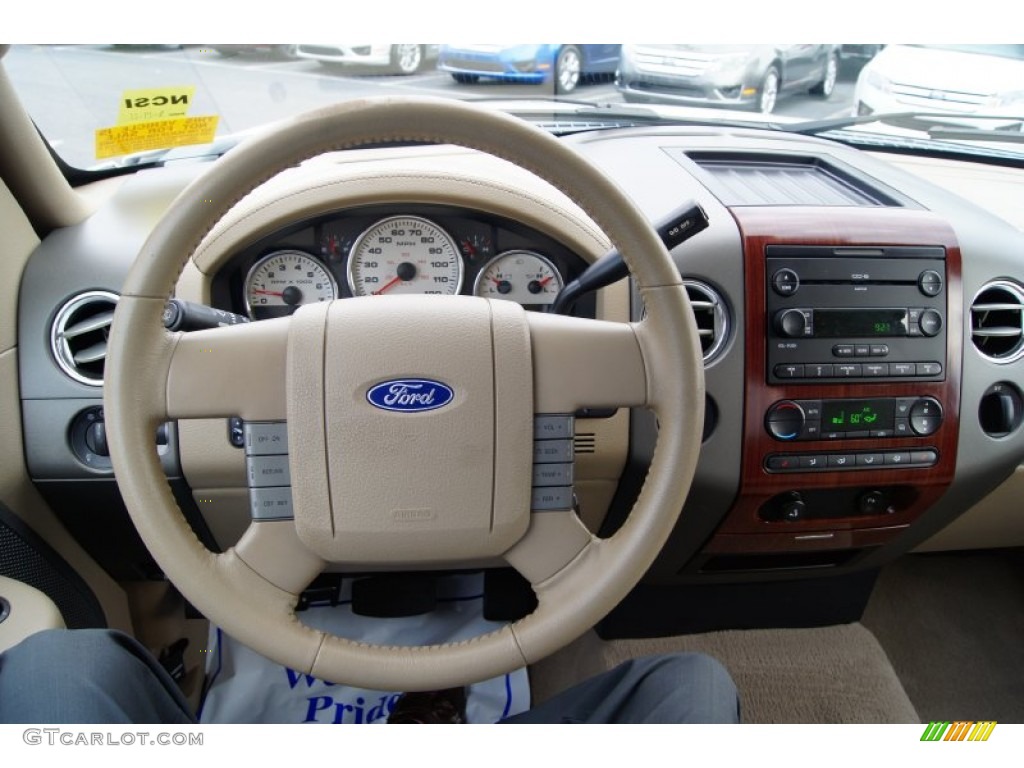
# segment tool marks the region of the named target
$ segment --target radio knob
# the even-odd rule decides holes
[[[922,334],[927,337],[934,337],[941,331],[942,325],[942,316],[935,310],[931,309],[927,309],[920,313],[918,324]]]
[[[767,414],[765,422],[767,431],[775,439],[781,441],[789,441],[799,438],[803,430],[806,417],[802,407],[793,401],[781,401],[771,406]]]
[[[777,315],[775,324],[777,330],[781,336],[793,338],[805,336],[807,329],[807,323],[808,319],[802,310],[796,309],[781,310]]]

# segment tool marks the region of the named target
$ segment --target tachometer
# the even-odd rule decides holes
[[[347,271],[348,283],[354,296],[409,294],[457,294],[461,289],[463,278],[463,262],[456,244],[450,235],[437,225],[423,218],[408,216],[396,216],[381,220],[361,234],[353,245]]]
[[[330,301],[337,297],[337,285],[334,278],[321,262],[302,251],[284,250],[269,254],[261,258],[252,266],[245,280],[245,304],[249,316],[256,320],[292,314],[299,305],[324,301]]]
[[[477,276],[474,293],[479,297],[505,299],[515,301],[530,309],[539,309],[552,303],[564,285],[559,271],[549,259],[535,252],[523,250],[512,250],[499,255],[486,264]]]

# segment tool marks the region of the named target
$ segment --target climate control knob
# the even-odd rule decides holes
[[[806,418],[803,408],[795,402],[787,400],[773,404],[766,414],[765,425],[768,432],[775,440],[786,441],[797,439],[803,431]]]

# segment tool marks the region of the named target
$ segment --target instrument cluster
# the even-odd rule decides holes
[[[468,295],[515,301],[532,311],[546,311],[564,285],[585,269],[586,262],[552,238],[509,219],[449,206],[389,205],[342,211],[296,223],[242,250],[234,256],[213,282],[213,303],[259,320],[290,314],[303,304],[352,297],[411,294]],[[579,313],[593,315],[585,304]]]

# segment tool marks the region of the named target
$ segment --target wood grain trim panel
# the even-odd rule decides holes
[[[872,544],[899,533],[944,493],[954,478],[959,427],[963,313],[960,251],[953,229],[941,218],[927,211],[886,208],[777,208],[745,207],[732,209],[744,242],[746,322],[744,433],[740,493],[704,552],[789,551],[807,548],[807,540],[794,541],[794,535],[813,532],[873,529]],[[946,377],[943,382],[827,383],[812,385],[766,384],[766,246],[773,244],[831,246],[941,246],[946,249],[947,343]],[[771,403],[788,399],[905,397],[931,395],[941,402],[945,416],[938,432],[928,438],[813,441],[784,444],[771,439],[764,427],[764,417]],[[790,522],[764,522],[757,514],[764,503],[783,491],[828,488],[868,488],[910,485],[916,490],[914,501],[892,515],[855,516]],[[764,456],[773,453],[833,453],[880,450],[911,450],[924,447],[938,448],[939,462],[929,469],[846,470],[783,474],[770,474],[763,468]],[[832,541],[848,541],[852,547],[865,537],[844,536]],[[757,546],[748,534],[761,534]]]

